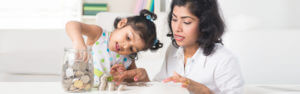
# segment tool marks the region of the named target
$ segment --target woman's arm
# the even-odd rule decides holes
[[[71,38],[73,46],[75,47],[73,48],[82,49],[86,49],[86,46],[82,35],[86,35],[88,39],[87,40],[86,44],[89,45],[93,45],[97,40],[101,34],[102,32],[102,28],[96,25],[91,25],[79,22],[73,21],[71,21],[66,24],[66,31],[69,37]]]

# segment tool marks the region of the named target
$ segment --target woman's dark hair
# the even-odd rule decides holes
[[[225,31],[224,32],[225,25],[220,15],[218,7],[217,0],[173,0],[171,4],[171,10],[168,15],[168,22],[170,30],[169,34],[166,35],[171,38],[173,46],[178,47],[175,40],[174,41],[173,32],[171,25],[173,10],[175,6],[184,6],[188,8],[189,12],[196,16],[199,20],[199,26],[198,24],[199,30],[198,37],[197,41],[196,41],[203,50],[204,55],[208,56],[209,55],[213,53],[215,46],[216,43],[220,43],[223,44],[222,41],[222,36]]]
[[[128,25],[132,27],[135,31],[136,32],[138,33],[145,43],[145,48],[142,50],[146,50],[150,49],[151,51],[155,51],[160,48],[162,48],[163,44],[157,39],[156,28],[156,27],[153,21],[156,20],[157,16],[153,13],[147,10],[143,9],[144,10],[141,10],[139,15],[135,16],[133,16],[127,17],[127,21],[126,25],[122,26],[124,27]],[[114,22],[114,27],[116,30],[117,26],[117,25],[121,19],[122,18],[116,18]],[[136,60],[137,53],[134,53],[130,55],[129,54],[130,58],[135,58]]]

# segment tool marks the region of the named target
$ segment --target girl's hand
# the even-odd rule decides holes
[[[124,71],[118,75],[114,76],[113,77],[114,81],[118,83],[116,84],[119,84],[125,80],[128,82],[145,82],[150,81],[147,74],[146,70],[142,68],[138,68],[136,69],[128,70]]]
[[[90,55],[86,53],[82,53],[82,50],[87,50],[87,46],[92,46],[99,38],[102,33],[102,28],[96,25],[91,25],[75,21],[69,21],[66,25],[66,32],[68,36],[69,36],[72,41],[73,48],[77,50],[79,52],[76,55],[76,59],[83,60],[84,60],[85,63],[88,59],[89,60]],[[84,35],[88,36],[87,37],[87,43],[85,43],[83,36]]]
[[[166,82],[164,83],[172,81],[176,83],[181,83],[181,85],[183,88],[187,88],[187,89],[195,94],[211,94],[210,90],[206,86],[202,84],[192,80],[184,77],[175,72],[174,71],[174,75],[171,77],[167,78],[162,82]]]
[[[73,41],[73,48],[75,49],[76,57],[77,60],[82,60],[87,63],[87,62],[90,58],[91,57],[89,53],[88,55],[88,50],[89,50],[85,44],[83,43],[74,43]]]
[[[118,76],[121,75],[125,70],[126,72],[126,69],[124,65],[122,64],[116,64],[114,65],[113,65],[110,71],[110,73],[114,78],[114,76]]]

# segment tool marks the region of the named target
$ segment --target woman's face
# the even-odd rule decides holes
[[[110,50],[118,53],[122,55],[129,55],[133,53],[135,53],[144,49],[145,44],[142,40],[142,39],[139,35],[139,34],[135,32],[133,28],[130,26],[128,25],[122,28],[116,30],[112,32],[109,43],[109,48]]]
[[[199,27],[198,28],[199,20],[199,19],[191,13],[190,12],[188,8],[189,7],[183,6],[175,6],[173,9],[172,17],[171,21],[171,25],[173,33],[173,36],[176,41],[176,42],[178,46],[187,47],[197,45],[196,41],[198,37],[198,33]]]

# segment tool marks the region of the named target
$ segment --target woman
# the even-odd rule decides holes
[[[182,87],[187,88],[191,93],[198,94],[208,94],[212,93],[217,94],[241,94],[242,92],[243,81],[240,69],[237,60],[232,53],[223,46],[221,38],[224,32],[224,25],[223,21],[220,16],[216,0],[173,0],[171,6],[171,10],[168,17],[168,21],[171,32],[168,35],[173,41],[171,46],[167,50],[162,69],[156,76],[153,81],[162,81],[167,82],[171,81],[182,84]],[[116,76],[115,80],[120,81],[127,79],[134,78],[134,81],[149,81],[146,73],[144,69],[138,68],[139,69],[130,70],[126,72],[121,76]],[[118,65],[117,65],[111,69],[116,71]]]

